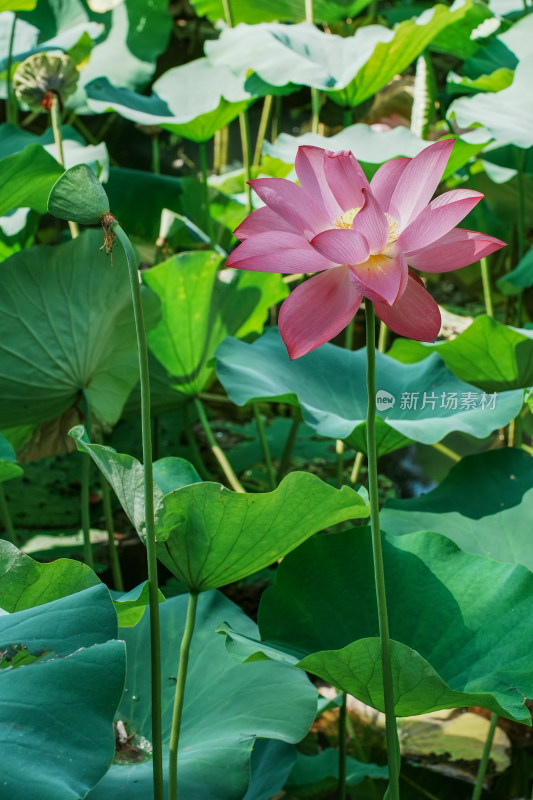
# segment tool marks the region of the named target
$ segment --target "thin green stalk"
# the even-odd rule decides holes
[[[394,707],[394,696],[386,594],[385,579],[379,516],[377,454],[375,424],[376,411],[375,346],[375,312],[371,301],[365,298],[366,320],[367,373],[368,406],[366,423],[367,427],[368,486],[369,495],[375,582],[380,635],[386,732],[387,753],[389,772],[388,800],[399,800],[400,749]]]
[[[263,420],[260,413],[259,407],[257,403],[253,403],[253,411],[256,424],[267,471],[269,479],[270,490],[274,490],[276,487],[276,478],[272,463],[271,455],[265,431]]]
[[[189,411],[190,405],[186,404],[184,407],[184,421],[185,433],[191,452],[192,462],[203,480],[212,481],[213,477],[204,462],[197,443],[192,431]]]
[[[222,0],[222,4],[224,13],[224,17],[227,25],[231,28],[233,27],[233,22],[230,3],[229,0]]]
[[[6,75],[6,87],[7,91],[6,106],[6,121],[14,125],[18,125],[18,105],[13,91],[12,76],[12,63],[13,51],[17,21],[17,12],[13,12],[13,19],[8,48]]]
[[[124,592],[124,585],[121,567],[118,553],[114,537],[114,526],[111,502],[111,494],[110,487],[106,479],[102,477],[101,485],[103,510],[108,534],[108,544],[110,565],[114,586],[117,591]]]
[[[294,416],[284,448],[281,458],[276,477],[276,481],[280,482],[287,470],[290,460],[300,424],[300,420],[298,416]]]
[[[352,123],[353,115],[353,109],[350,107],[345,107],[342,112],[343,122],[343,127],[345,128],[349,127]]]
[[[198,594],[190,593],[185,626],[180,647],[180,656],[176,686],[174,701],[171,734],[169,748],[168,793],[168,800],[177,800],[178,796],[178,749],[181,723],[184,701],[185,689],[191,642],[194,630],[198,598]]]
[[[61,123],[59,105],[59,100],[56,94],[53,94],[51,103],[50,112],[51,122],[53,131],[54,141],[58,150],[59,162],[64,167],[65,165],[63,147],[63,141],[61,129]],[[79,235],[79,228],[78,224],[72,221],[68,221],[69,230],[73,239]]]
[[[340,708],[339,721],[339,767],[338,794],[339,800],[346,800],[346,777],[347,723],[347,695],[344,691],[342,695],[343,700]]]
[[[382,321],[380,321],[379,333],[378,344],[378,349],[380,353],[385,353],[387,348],[389,335],[389,329],[387,325]]]
[[[345,330],[345,340],[344,345],[347,350],[353,350],[354,334],[355,322],[355,318],[352,318],[348,324]]]
[[[81,522],[83,538],[83,554],[84,562],[93,569],[94,563],[90,533],[90,486],[91,458],[89,454],[81,453],[81,489],[80,493],[81,513]],[[92,435],[92,411],[91,406],[86,394],[84,394],[83,401],[85,416],[85,428],[90,439]]]
[[[223,128],[216,131],[214,137],[214,159],[213,167],[216,174],[219,175],[224,172],[227,164],[229,144],[229,126],[224,126]]]
[[[344,442],[340,439],[336,439],[336,457],[337,479],[337,487],[340,488],[342,487],[344,479]]]
[[[241,140],[243,168],[244,172],[246,200],[246,205],[247,213],[251,213],[252,209],[252,202],[251,187],[248,182],[251,180],[250,157],[250,137],[248,117],[247,111],[244,111],[239,114],[239,121]]]
[[[496,713],[492,712],[491,714],[489,730],[485,742],[481,760],[479,765],[474,788],[472,796],[472,800],[480,800],[485,776],[491,751],[493,741],[499,717]]]
[[[152,161],[151,166],[153,174],[160,174],[160,149],[159,138],[160,134],[157,132],[151,136],[152,154]]]
[[[321,100],[321,95],[319,90],[315,87],[311,87],[311,108],[312,112],[311,123],[311,133],[318,133],[319,131],[320,116]]]
[[[518,238],[518,252],[519,260],[523,259],[526,245],[526,216],[525,199],[524,176],[527,154],[526,150],[515,147],[514,150],[517,169],[518,191],[518,214],[517,218]]]
[[[274,106],[271,123],[271,132],[270,139],[273,144],[275,142],[279,134],[281,122],[282,104],[282,96],[276,96],[274,100]]]
[[[155,532],[153,474],[151,436],[150,395],[148,353],[137,261],[132,245],[119,223],[114,221],[111,228],[125,251],[129,272],[138,348],[141,396],[141,414],[144,475],[145,539],[147,554],[149,594],[151,655],[151,683],[153,770],[154,800],[164,800],[162,752],[163,752],[161,722],[162,713],[161,692],[161,668],[159,602]]]
[[[483,256],[480,260],[480,264],[482,284],[483,293],[486,312],[489,317],[494,317],[494,311],[492,299],[490,276],[490,271],[487,258]]]
[[[360,471],[364,461],[364,453],[360,450],[356,455],[354,461],[350,478],[350,482],[353,484],[357,483],[359,476]]]
[[[202,178],[203,196],[202,206],[203,216],[205,223],[205,229],[209,238],[210,246],[213,247],[213,229],[212,220],[210,212],[208,174],[207,150],[205,142],[200,142],[198,146],[199,148],[199,159]]]
[[[8,540],[14,545],[18,547],[18,539],[12,521],[11,516],[5,495],[3,485],[3,483],[0,483],[0,517],[4,525],[5,533]]]
[[[433,448],[442,453],[452,460],[456,462],[461,461],[461,456],[450,448],[440,442],[432,444]]]
[[[83,538],[83,557],[84,561],[89,567],[94,568],[94,561],[90,536],[90,508],[89,504],[90,486],[91,456],[86,453],[81,453],[81,489],[80,493],[81,513],[81,522]]]
[[[211,428],[204,408],[199,398],[195,398],[194,403],[201,423],[207,437],[210,448],[231,487],[237,492],[246,494],[245,490],[237,477],[226,456],[216,441]]]
[[[273,94],[269,94],[265,96],[259,125],[256,142],[252,164],[255,166],[259,165],[261,158],[263,144],[266,136],[266,132],[273,104]]]

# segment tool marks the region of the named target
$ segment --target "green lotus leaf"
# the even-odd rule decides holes
[[[4,791],[15,800],[32,797],[42,800],[68,800],[74,797],[84,797],[106,772],[113,757],[115,746],[112,721],[122,694],[125,675],[125,650],[123,642],[116,641],[117,631],[116,615],[107,588],[102,584],[32,608],[0,616],[0,648],[4,653],[0,696],[2,715],[0,738],[3,756],[2,783]],[[27,654],[24,668],[17,668],[16,653]]]
[[[110,211],[108,198],[102,185],[93,172],[86,164],[79,164],[66,171],[56,182],[51,189],[48,201],[48,212],[61,219],[69,220],[86,225],[96,225],[101,223],[102,217]]]
[[[198,592],[228,584],[270,565],[319,530],[345,520],[368,517],[368,508],[363,498],[349,487],[337,490],[308,473],[290,473],[274,491],[268,493],[246,494],[231,492],[220,484],[208,482],[179,486],[164,495],[156,486],[155,501],[157,556],[190,591]],[[71,431],[81,451],[88,452],[115,490],[124,509],[142,536],[144,525],[142,467],[134,458],[115,453],[111,448],[84,442],[83,430],[79,427]]]
[[[104,77],[97,78],[86,86],[89,106],[94,112],[115,111],[125,118],[143,125],[156,125],[193,141],[202,142],[209,140],[216,131],[228,124],[250,104],[251,96],[229,68],[222,66],[215,67],[204,57],[169,70],[153,84],[153,95],[146,97],[136,93],[127,88],[114,86]]]
[[[43,45],[68,50],[79,42],[81,34],[86,31],[95,41],[89,61],[80,72],[80,89],[68,102],[68,107],[88,112],[83,85],[105,73],[112,83],[141,91],[153,77],[158,56],[166,49],[172,27],[172,20],[166,0],[153,0],[148,8],[145,0],[126,0],[120,3],[114,3],[105,14],[92,10],[85,1],[69,3],[67,8],[61,0],[49,0],[45,3],[39,2],[34,11],[20,13],[23,20],[37,27]]]
[[[0,540],[0,608],[10,613],[16,612],[42,605],[84,590],[101,582],[91,568],[74,559],[60,559],[47,563],[39,563],[23,553],[7,541]]]
[[[472,97],[465,97],[455,100],[448,109],[448,117],[460,127],[467,128],[473,125],[483,125],[494,139],[514,144],[521,148],[530,148],[533,144],[533,109],[530,104],[523,102],[528,93],[533,72],[533,56],[527,56],[522,59],[517,66],[512,84],[507,88],[494,93],[479,93]]]
[[[424,344],[405,339],[396,339],[389,351],[389,355],[404,363],[414,363],[426,358],[430,353],[437,353],[443,360],[449,369],[462,380],[466,380],[488,393],[505,392],[527,387],[533,384],[533,333],[529,330],[515,329],[505,325],[486,315],[481,315],[459,336],[449,341],[435,344]]]
[[[229,335],[241,337],[253,332],[260,332],[268,315],[268,309],[287,296],[287,289],[280,276],[232,270],[219,271],[221,257],[213,252],[203,252],[178,254],[147,272],[143,276],[148,286],[160,298],[163,314],[160,322],[148,335],[149,348],[169,374],[173,387],[182,395],[193,396],[202,391],[213,377],[212,360],[218,345]]]
[[[461,551],[453,542],[437,533],[424,532],[383,538],[384,558],[387,587],[390,634],[394,641],[392,663],[397,715],[420,714],[441,708],[480,705],[507,717],[531,724],[524,698],[530,696],[533,686],[529,652],[523,641],[529,641],[533,602],[533,574],[523,566],[504,564]],[[373,573],[370,529],[360,528],[312,538],[287,557],[278,568],[275,584],[263,593],[258,615],[262,641],[248,642],[248,656],[266,647],[280,650],[280,658],[298,659],[298,667],[310,670],[379,710],[383,708],[377,613]],[[247,657],[244,639],[239,642],[239,657]]]
[[[305,676],[278,664],[269,663],[238,665],[225,653],[224,640],[213,632],[217,622],[225,617],[251,634],[258,632],[255,624],[239,609],[219,593],[211,592],[200,596],[189,664],[179,751],[179,792],[181,796],[204,800],[242,800],[248,786],[251,750],[256,737],[292,742],[299,741],[306,733],[316,714],[316,692]],[[128,664],[126,688],[116,717],[127,723],[127,730],[146,740],[151,738],[150,658],[145,644],[149,635],[149,621],[146,615],[135,628],[121,629],[120,635],[126,641]],[[160,608],[162,640],[163,740],[165,748],[169,744],[180,638],[185,624],[187,596],[169,598]],[[95,789],[87,795],[87,800],[143,800],[153,792],[151,759],[136,763],[114,764]],[[164,755],[165,782],[168,758]],[[263,800],[253,793],[249,800]]]
[[[518,294],[524,289],[533,285],[533,249],[532,247],[519,262],[515,268],[498,279],[497,284],[499,289],[505,294]]]
[[[109,258],[102,250],[102,234],[98,231],[85,231],[77,239],[55,247],[37,246],[16,254],[1,264],[0,272],[0,373],[3,389],[0,401],[0,428],[6,428],[24,424],[38,424],[58,417],[78,404],[82,393],[86,396],[97,419],[105,426],[113,425],[119,418],[125,401],[138,380],[137,346],[126,261],[121,248],[114,251],[112,267]],[[144,300],[147,326],[153,325],[157,316],[157,299],[145,288]]]
[[[307,755],[298,751],[296,762],[287,780],[287,791],[293,794],[299,795],[305,786],[306,796],[320,792],[333,792],[338,784],[339,760],[339,752],[334,748],[330,747],[315,755]],[[346,762],[346,786],[355,786],[367,778],[388,780],[388,767],[371,763],[364,763],[347,755]]]
[[[217,374],[229,397],[238,405],[261,400],[284,402],[300,405],[305,422],[321,436],[342,439],[358,450],[366,451],[366,353],[364,348],[353,352],[328,344],[294,361],[289,360],[285,347],[277,331],[270,329],[251,345],[228,337],[217,349]],[[378,413],[377,423],[378,453],[390,452],[406,444],[410,439],[428,444],[439,441],[452,431],[462,431],[479,438],[485,438],[496,428],[506,424],[520,411],[523,393],[519,390],[490,396],[459,379],[449,371],[436,354],[415,364],[401,364],[388,356],[377,353],[376,366]]]
[[[51,188],[63,170],[56,160],[39,145],[33,144],[24,148],[21,152],[0,159],[0,216],[17,207],[29,207],[41,213],[45,213],[47,209],[47,199]]]
[[[470,0],[452,10],[443,5],[438,5],[416,19],[403,21],[394,30],[378,25],[360,27],[353,36],[344,38],[334,34],[322,32],[312,25],[302,22],[288,27],[278,23],[242,24],[224,30],[218,40],[206,42],[205,51],[212,64],[227,66],[243,78],[255,72],[262,81],[275,87],[284,86],[288,83],[316,87],[341,106],[357,106],[380,90],[397,74],[405,70],[441,31],[462,19],[474,3]]]
[[[114,591],[112,594],[115,610],[117,614],[118,623],[120,628],[132,627],[138,624],[149,604],[149,583],[146,581],[128,592],[122,592]],[[158,589],[159,602],[165,602],[165,597]]]
[[[326,137],[308,132],[296,137],[282,132],[273,145],[267,142],[264,146],[264,153],[287,164],[294,164],[298,147],[302,145],[313,145],[336,151],[350,149],[363,167],[366,174],[370,179],[383,162],[399,156],[414,157],[429,144],[414,134],[410,129],[400,126],[385,132],[375,130],[369,125],[359,123],[348,127],[330,137]],[[490,137],[485,131],[472,131],[455,138],[455,144],[442,178],[447,178],[463,166],[489,143]]]
[[[441,484],[428,493],[416,498],[388,500],[381,514],[381,523],[388,533],[401,535],[417,531],[435,531],[446,536],[467,552],[482,555],[501,562],[522,564],[533,572],[533,548],[529,531],[529,522],[533,513],[533,464],[530,456],[523,451],[510,447],[465,457],[453,467]]]

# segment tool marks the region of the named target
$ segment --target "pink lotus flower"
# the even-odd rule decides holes
[[[234,233],[242,242],[229,257],[226,265],[242,269],[284,273],[321,273],[299,285],[284,302],[279,315],[279,329],[291,359],[298,358],[335,337],[355,315],[364,296],[371,300],[378,316],[397,334],[421,341],[435,341],[440,329],[441,319],[437,304],[426,290],[422,281],[408,266],[424,272],[447,272],[470,264],[502,247],[505,243],[488,235],[455,227],[482,198],[482,193],[464,189],[451,190],[429,202],[439,183],[454,143],[453,138],[430,145],[414,158],[397,158],[383,164],[369,183],[353,154],[348,151],[334,152],[311,146],[300,146],[294,164],[300,185],[286,179],[262,178],[249,182],[265,205],[249,215]]]

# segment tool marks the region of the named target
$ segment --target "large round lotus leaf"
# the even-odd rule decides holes
[[[287,164],[294,164],[299,145],[313,145],[334,151],[351,150],[363,167],[366,175],[371,178],[383,162],[399,156],[414,157],[428,146],[428,142],[420,138],[407,128],[399,126],[388,131],[376,131],[370,125],[360,123],[347,127],[330,137],[308,132],[298,136],[282,133],[273,144],[265,141],[264,150],[266,154]],[[486,145],[490,142],[490,136],[485,132],[476,130],[463,134],[462,138],[456,137],[455,144],[442,177],[447,178],[463,166]]]
[[[533,693],[533,670],[529,642],[533,634],[533,574],[520,565],[508,565],[463,552],[454,543],[439,534],[426,532],[383,539],[390,631],[393,641],[393,667],[398,715],[417,714],[448,707],[481,705],[505,716],[529,723],[530,715],[523,699]],[[383,711],[377,615],[370,530],[361,528],[312,538],[284,559],[277,572],[276,583],[264,592],[258,614],[262,640],[300,657],[307,656],[300,666],[324,677],[336,675],[333,683]]]
[[[366,451],[366,350],[350,351],[327,343],[298,360],[290,361],[278,331],[270,329],[251,345],[228,337],[217,349],[217,374],[230,398],[238,405],[260,400],[281,401],[301,405],[305,422],[323,436],[342,439],[357,449]],[[436,443],[453,431],[461,431],[482,439],[495,429],[505,425],[519,413],[522,402],[522,391],[505,392],[497,396],[488,395],[454,376],[436,354],[415,364],[403,364],[378,352],[376,358],[378,452],[382,454],[403,446],[409,439],[428,444]]]
[[[466,330],[454,339],[436,344],[426,344],[407,339],[396,339],[388,354],[403,363],[414,363],[426,358],[430,353],[435,352],[442,358],[448,368],[461,379],[468,381],[488,393],[501,392],[532,386],[533,380],[533,332],[526,329],[521,330],[509,327],[486,315],[477,318]]]
[[[87,31],[92,38],[99,41],[92,48],[91,57],[80,72],[80,86],[103,74],[105,64],[105,73],[109,80],[118,85],[141,90],[151,80],[158,56],[165,51],[172,28],[172,20],[166,0],[151,0],[149,7],[145,0],[127,0],[107,3],[106,13],[100,13],[96,8],[96,3],[71,2],[66,5],[60,0],[49,0],[45,3],[39,2],[35,10],[20,15],[39,28],[41,41],[53,37],[55,48],[68,49],[78,42],[82,32]],[[81,88],[68,102],[68,108],[82,108],[85,114],[85,91]]]
[[[100,223],[103,216],[109,212],[109,202],[104,188],[91,169],[85,164],[80,164],[70,168],[56,181],[51,190],[48,200],[48,212],[61,219],[70,220],[83,225],[96,225]]]
[[[164,495],[158,486],[155,491],[157,556],[191,591],[198,592],[228,584],[266,567],[285,555],[319,530],[349,519],[368,517],[368,506],[359,494],[346,486],[339,491],[312,475],[301,472],[289,473],[274,491],[268,493],[246,494],[236,493],[217,483],[208,482],[183,484],[182,472],[175,472],[178,488]],[[90,444],[82,439],[83,430],[78,427],[74,433],[79,449],[89,453],[115,490],[124,509],[142,536],[144,525],[144,491],[142,466],[130,456],[115,453],[111,448]]]
[[[156,125],[191,140],[202,142],[209,140],[216,131],[228,124],[247,108],[252,98],[250,94],[229,68],[220,65],[215,67],[205,57],[169,70],[155,82],[151,97],[143,96],[124,87],[113,86],[106,77],[99,77],[86,86],[89,106],[93,111],[100,112],[113,110],[128,119],[143,125]]]
[[[41,145],[31,144],[19,152],[5,157],[0,160],[0,216],[17,207],[27,206],[41,213],[46,213],[48,195],[53,184],[61,174],[62,168],[57,162]]]
[[[247,791],[252,747],[256,736],[295,743],[304,737],[316,714],[316,692],[305,675],[278,664],[263,662],[242,665],[234,662],[226,653],[223,638],[215,633],[216,624],[225,617],[251,635],[257,635],[257,627],[243,612],[219,593],[213,592],[200,595],[188,671],[178,761],[178,778],[179,796],[183,800],[241,800]],[[149,740],[151,733],[150,657],[146,645],[149,635],[149,620],[146,614],[135,628],[121,629],[120,634],[126,641],[128,664],[126,688],[117,716],[125,722],[128,731]],[[179,643],[185,624],[187,597],[182,595],[167,600],[160,608],[162,643],[163,737],[165,748],[169,742],[179,654]],[[137,764],[134,739],[130,762],[114,765],[98,785],[88,796],[88,800],[144,800],[153,793],[151,759]],[[164,755],[165,781],[168,759]]]
[[[83,590],[101,582],[91,568],[79,561],[68,559],[59,559],[49,563],[39,563],[23,553],[7,541],[0,540],[0,608],[10,613],[38,606]]]
[[[418,531],[436,531],[448,537],[466,552],[480,554],[501,562],[522,564],[533,571],[533,544],[531,536],[531,521],[533,517],[533,459],[522,450],[507,448],[468,456],[454,466],[441,484],[430,492],[419,497],[401,500],[395,499],[388,501],[381,513],[381,525],[391,534],[406,534]]]
[[[212,360],[217,346],[229,335],[244,336],[252,332],[261,332],[271,307],[286,297],[287,289],[280,276],[233,270],[219,272],[220,258],[214,251],[179,254],[145,273],[144,280],[160,299],[162,308],[161,322],[149,332],[148,343],[151,351],[165,368],[175,389],[182,395],[192,396],[202,391],[213,376]]]
[[[207,56],[214,64],[227,66],[244,78],[251,72],[256,73],[263,81],[276,87],[284,86],[288,83],[316,87],[341,106],[357,106],[382,88],[397,74],[407,68],[438,34],[448,26],[460,21],[468,12],[471,3],[466,3],[452,11],[441,4],[415,20],[405,20],[393,30],[377,24],[361,27],[351,37],[343,37],[322,31],[305,22],[290,26],[278,23],[242,24],[224,30],[219,39],[206,42],[205,49]]]
[[[464,97],[454,101],[448,111],[448,116],[456,121],[459,127],[466,128],[476,124],[482,124],[495,139],[514,144],[521,148],[529,149],[533,144],[533,108],[531,103],[524,102],[524,98],[528,96],[530,89],[533,72],[533,56],[529,55],[521,59],[516,69],[512,85],[495,93],[481,92],[472,97]]]
[[[83,392],[92,408],[94,416],[106,426],[114,424],[120,416],[124,403],[138,379],[138,359],[129,280],[125,258],[121,248],[114,249],[113,264],[101,249],[103,235],[97,230],[85,232],[73,241],[54,247],[37,246],[16,254],[0,265],[0,378],[2,385],[0,404],[0,428],[6,428],[29,423],[38,424],[58,417],[79,403]],[[145,320],[147,325],[155,323],[157,299],[145,289]]]
[[[122,694],[125,674],[125,650],[123,642],[116,641],[117,631],[116,615],[107,588],[101,584],[34,608],[0,616],[1,685],[0,692],[0,744],[2,751],[2,785],[4,794],[15,800],[70,800],[84,796],[105,774],[113,757],[115,746],[112,721]]]
[[[22,468],[17,463],[15,451],[9,441],[0,432],[0,482],[16,477],[20,476],[23,472]]]

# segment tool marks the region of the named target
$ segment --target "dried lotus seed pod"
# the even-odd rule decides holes
[[[13,76],[14,89],[18,99],[33,110],[45,109],[49,111],[54,95],[58,97],[61,106],[70,95],[75,92],[78,79],[78,71],[75,63],[71,57],[65,54],[57,55],[51,55],[47,53],[36,53],[19,64]]]

